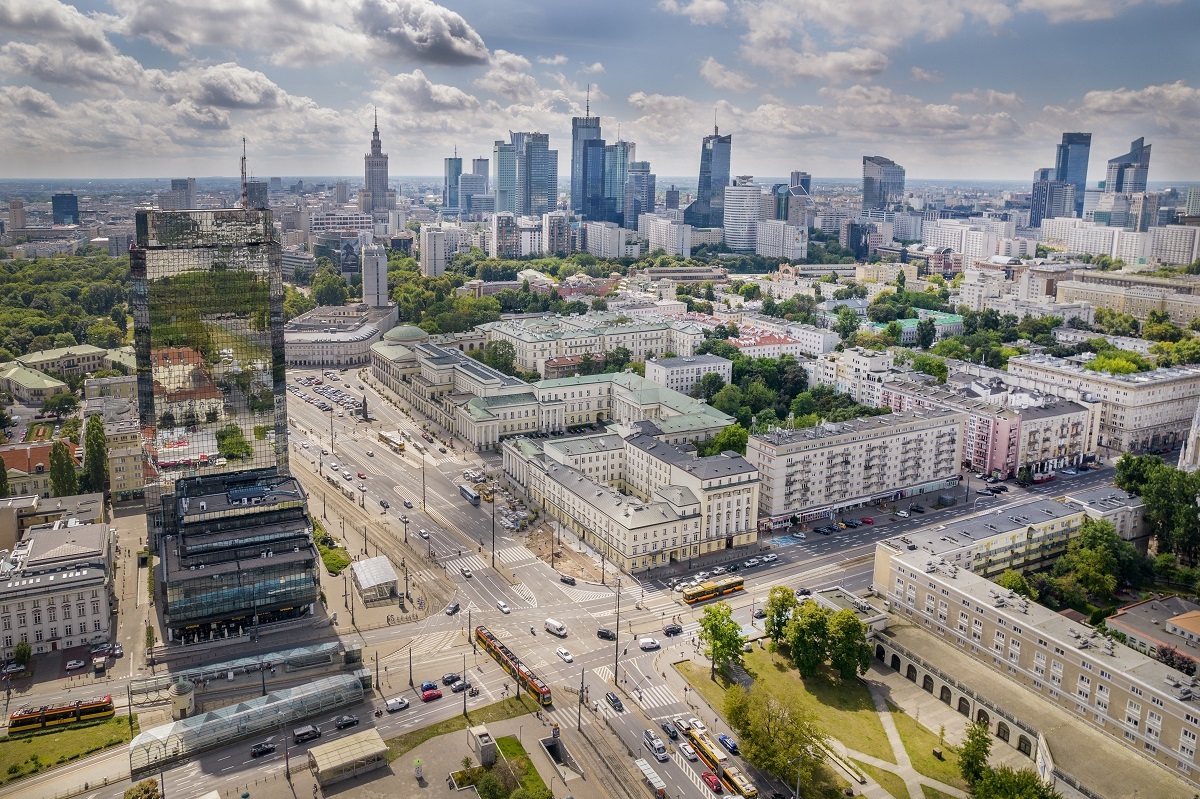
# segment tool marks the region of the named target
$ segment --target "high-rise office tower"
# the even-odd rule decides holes
[[[182,209],[192,209],[196,208],[196,182],[194,178],[171,179],[171,190],[183,193],[181,197],[182,205]]]
[[[455,148],[455,155],[444,159],[444,177],[442,201],[443,210],[460,208],[460,201],[458,183],[459,177],[463,174],[462,169],[463,164],[462,158],[458,156]]]
[[[335,204],[341,206],[349,203],[350,195],[350,186],[349,181],[343,180],[338,180],[335,185],[335,195],[334,200]]]
[[[477,213],[475,198],[487,196],[487,174],[463,173],[459,176],[457,189],[458,207],[462,216],[466,217]]]
[[[1140,193],[1146,190],[1152,145],[1145,144],[1144,137],[1132,141],[1128,153],[1109,160],[1104,189],[1106,193]]]
[[[10,235],[17,230],[23,229],[27,226],[25,205],[23,201],[19,199],[14,199],[9,201],[9,217],[8,226]]]
[[[1200,187],[1194,186],[1188,189],[1185,211],[1185,215],[1190,216],[1200,216]]]
[[[880,156],[863,156],[863,174],[862,179],[863,209],[887,209],[904,201],[905,177],[905,169],[888,158]]]
[[[1039,227],[1043,219],[1074,216],[1076,205],[1075,184],[1054,179],[1057,169],[1043,168],[1035,171],[1031,195],[1030,227]]]
[[[677,210],[679,207],[680,192],[673,184],[665,193],[664,198],[664,207],[669,210]]]
[[[247,181],[246,186],[248,207],[255,209],[265,209],[269,208],[268,183],[264,181]]]
[[[549,149],[549,134],[534,132],[510,132],[511,141],[516,155],[516,184],[515,213],[519,215],[540,215],[557,207],[557,151]]]
[[[577,215],[583,214],[585,205],[585,176],[586,170],[585,141],[602,139],[600,117],[590,115],[590,101],[584,117],[572,117],[571,202],[571,212]]]
[[[73,193],[57,193],[52,195],[52,220],[54,225],[71,225],[78,224],[79,220],[78,197]]]
[[[370,234],[366,232],[361,254],[361,273],[363,302],[374,308],[384,308],[389,305],[387,255],[385,248],[372,240]]]
[[[485,181],[485,194],[487,189],[487,180],[489,176],[489,171],[490,163],[488,158],[482,157],[478,157],[472,160],[472,169],[470,173],[484,177]]]
[[[620,225],[625,225],[625,184],[630,162],[635,156],[635,144],[619,140],[604,147],[604,197],[611,201],[612,211],[611,217],[602,221],[610,221]]]
[[[714,126],[714,133],[703,140],[696,199],[685,210],[685,222],[696,227],[715,227],[723,225],[725,189],[730,179],[731,135],[721,136],[718,129]]]
[[[626,176],[624,204],[624,226],[630,229],[636,229],[639,217],[643,214],[652,214],[655,210],[655,176],[650,170],[650,163],[646,161],[634,161],[629,164]]]
[[[1082,218],[1088,167],[1090,155],[1091,133],[1067,132],[1062,134],[1062,141],[1057,147],[1053,180],[1062,183],[1068,183],[1074,186],[1074,201],[1073,210],[1076,217]]]
[[[493,172],[492,183],[492,190],[496,197],[495,206],[495,212],[513,212],[515,208],[517,188],[517,163],[515,146],[510,142],[498,140],[494,142],[492,165]]]
[[[598,138],[584,140],[581,144],[581,176],[583,197],[581,209],[578,213],[588,220],[605,221],[615,214],[615,205],[611,200],[605,201],[605,140]]]
[[[757,224],[763,217],[762,188],[754,183],[751,176],[738,176],[732,185],[725,189],[722,223],[725,233],[725,242],[733,252],[754,252],[756,248],[756,238]]]
[[[801,187],[806,195],[811,195],[811,174],[803,171],[792,171],[790,177],[789,184],[789,188]]]
[[[376,112],[370,152],[364,156],[365,168],[364,198],[362,212],[387,211],[389,207],[388,186],[389,176],[388,155],[382,152]]]

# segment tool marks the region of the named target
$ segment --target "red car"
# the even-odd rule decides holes
[[[701,778],[708,787],[715,793],[723,793],[723,788],[717,776],[711,772],[706,771],[702,773]]]
[[[422,692],[422,700],[425,702],[429,702],[441,698],[443,693],[438,689],[432,689]]]
[[[364,480],[367,478],[366,477],[365,473],[360,471],[361,472],[357,472],[357,475],[360,480]]]
[[[864,524],[869,525],[873,525],[874,521],[872,517],[863,517],[859,520]]]

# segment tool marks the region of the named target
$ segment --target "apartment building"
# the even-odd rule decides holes
[[[1140,320],[1145,320],[1151,312],[1167,313],[1174,323],[1186,327],[1195,319],[1200,318],[1200,281],[1193,277],[1181,278],[1166,278],[1122,272],[1108,272],[1077,270],[1071,280],[1060,281],[1057,285],[1057,301],[1062,302],[1086,302],[1095,307],[1129,314]]]
[[[1081,509],[1090,518],[1111,523],[1120,537],[1135,544],[1144,555],[1147,551],[1151,536],[1144,526],[1144,502],[1140,497],[1121,490],[1112,484],[1093,488],[1068,491],[1065,496],[1065,502]]]
[[[135,401],[137,392],[137,375],[122,375],[100,378],[87,378],[84,382],[84,399],[88,400],[103,397],[110,397]]]
[[[772,358],[777,359],[784,355],[790,355],[799,359],[803,357],[804,351],[804,346],[799,340],[787,335],[743,329],[738,337],[726,340],[748,358]]]
[[[10,496],[38,495],[46,499],[50,499],[50,453],[53,442],[30,442],[28,443],[17,443],[0,446],[0,456],[7,471]],[[76,447],[68,441],[66,445],[76,469],[80,468],[80,463],[75,453]]]
[[[819,384],[832,386],[840,393],[847,393],[858,403],[882,408],[882,384],[896,379],[894,355],[889,352],[880,352],[857,347],[839,352],[830,352],[803,364],[809,376],[809,385]]]
[[[17,357],[16,362],[21,365],[45,373],[52,373],[62,375],[83,375],[103,368],[107,351],[101,348],[86,344],[40,351]]]
[[[646,363],[645,378],[654,383],[684,394],[689,394],[704,375],[712,373],[717,374],[728,384],[732,377],[732,362],[727,359],[709,354],[680,358],[649,359]]]
[[[901,412],[802,429],[784,429],[749,436],[746,459],[758,470],[761,480],[761,510],[766,524],[783,527],[793,519],[803,522],[832,515],[850,509],[936,492],[957,486],[967,415],[956,411],[934,409],[917,412]]]

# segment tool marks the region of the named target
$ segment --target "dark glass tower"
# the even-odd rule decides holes
[[[1105,193],[1141,193],[1146,191],[1152,145],[1145,144],[1143,137],[1131,142],[1129,152],[1108,161],[1105,188]]]
[[[863,197],[862,206],[864,210],[887,209],[904,202],[905,182],[905,169],[890,159],[880,156],[863,156],[862,193]]]
[[[602,140],[600,117],[588,114],[582,117],[572,117],[571,200],[571,212],[577,215],[583,214],[586,201],[585,179],[586,169],[585,147],[588,140]]]
[[[442,203],[442,209],[460,209],[459,185],[459,178],[462,174],[463,164],[462,158],[458,157],[455,151],[455,156],[444,159],[444,181]]]
[[[54,225],[71,225],[78,224],[79,218],[78,197],[72,193],[60,193],[52,195],[52,220]]]
[[[606,201],[605,192],[605,154],[606,144],[603,139],[596,138],[582,141],[581,171],[583,202],[579,213],[588,220],[605,221],[615,212],[613,203]]]
[[[724,210],[724,193],[730,177],[731,135],[720,136],[718,128],[714,127],[714,133],[703,139],[696,200],[691,203],[685,211],[685,222],[696,227],[718,227],[723,224]]]
[[[1076,217],[1082,218],[1087,175],[1090,153],[1091,133],[1069,132],[1062,134],[1062,141],[1057,147],[1053,181],[1061,183],[1068,183],[1074,186],[1074,200],[1073,209]]]

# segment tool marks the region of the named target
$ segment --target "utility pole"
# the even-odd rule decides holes
[[[422,461],[421,475],[422,481],[422,510],[424,511],[426,507],[426,493],[425,470],[425,452],[423,447],[421,451]]]
[[[464,652],[463,657],[462,679],[468,684],[463,690],[463,713],[464,717],[467,717],[467,699],[469,691],[469,682],[465,679],[467,675],[465,654]]]
[[[471,610],[468,608],[468,620],[467,633],[471,643],[473,651],[473,653],[477,654],[476,643],[473,633],[473,629],[471,621]]]
[[[496,549],[495,544],[495,517],[496,495],[496,482],[494,478],[492,481],[492,509],[491,518],[492,558],[491,568],[495,571],[495,553]]]
[[[621,581],[618,577],[616,595],[616,620],[614,640],[614,664],[613,673],[614,687],[617,683],[618,660],[620,649],[620,645],[619,640],[620,636],[619,627],[620,617],[619,617]]]
[[[410,687],[414,686],[412,667],[412,659],[411,644],[408,650],[409,683]]]
[[[585,688],[584,683],[586,672],[586,667],[581,668],[581,681],[579,695],[579,700],[577,710],[577,731],[581,731],[581,716],[584,699],[584,692]]]
[[[375,685],[376,691],[380,691],[379,665],[378,651],[375,651]]]

